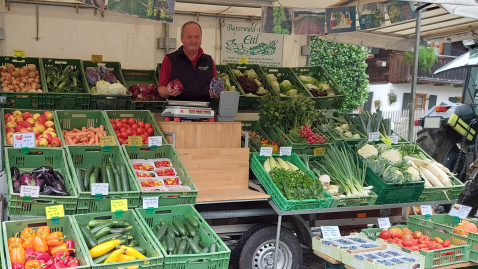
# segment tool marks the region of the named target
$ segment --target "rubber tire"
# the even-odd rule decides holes
[[[417,141],[418,145],[434,159],[440,163],[446,166],[450,169],[452,169],[455,161],[450,158],[456,158],[458,149],[457,145],[461,140],[461,136],[455,131],[447,126],[443,128],[437,129],[424,129],[420,130],[417,134]]]
[[[270,224],[261,224],[251,228],[240,238],[231,254],[231,259],[233,268],[240,269],[264,269],[266,268],[254,267],[252,263],[254,256],[259,254],[257,250],[267,242],[271,241],[269,245],[269,251],[275,247],[275,241],[277,230],[277,226]],[[285,244],[289,249],[291,256],[289,259],[291,262],[291,266],[286,268],[282,268],[276,267],[279,269],[299,269],[302,267],[303,257],[302,248],[299,241],[292,232],[281,226],[280,245]],[[280,246],[279,253],[283,250]]]

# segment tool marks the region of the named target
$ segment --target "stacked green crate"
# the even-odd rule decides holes
[[[6,257],[4,249],[4,243],[3,239],[4,235],[2,234],[6,234],[6,232],[2,232],[1,234],[0,232],[0,264],[1,268],[9,268],[6,265]],[[8,241],[7,244],[5,245],[8,245]]]
[[[30,64],[34,64],[39,73],[41,89],[42,91],[41,93],[37,92],[13,92],[9,89],[0,85],[1,92],[0,96],[6,96],[6,103],[2,106],[10,108],[30,108],[38,109],[45,108],[45,102],[46,94],[47,90],[46,81],[43,68],[42,59],[38,58],[28,58],[0,57],[0,66],[6,70],[8,65],[11,64],[15,66],[15,68],[20,68]]]
[[[98,94],[92,92],[92,88],[96,85],[89,85],[91,95],[90,98],[90,108],[93,109],[129,109],[131,105],[131,93],[126,89],[126,95],[114,95],[110,94],[106,95]],[[117,79],[117,82],[121,83],[125,88],[126,84],[121,71],[121,64],[118,62],[102,62],[100,63],[88,61],[82,61],[85,69],[85,75],[87,70],[96,70],[98,66],[103,65],[107,68],[109,72],[114,74]]]
[[[268,80],[269,84],[281,98],[286,100],[292,96],[297,95],[303,95],[309,97],[313,97],[309,90],[303,87],[303,85],[290,68],[286,67],[261,67],[265,75],[266,80]],[[282,90],[281,89],[281,83],[283,84],[282,89],[283,89],[287,82],[283,81],[289,81],[291,89],[286,90]],[[287,91],[292,89],[296,89],[292,93]]]
[[[213,269],[227,269],[229,265],[230,251],[224,243],[192,205],[178,205],[174,206],[163,206],[153,210],[143,209],[136,209],[136,212],[141,221],[143,228],[150,236],[154,241],[154,245],[160,248],[164,256],[164,269],[171,269],[175,268],[190,269],[204,268]],[[182,240],[193,242],[186,245],[194,244],[197,248],[201,248],[200,252],[194,254],[194,251],[188,252],[181,254],[169,251],[168,249],[171,245],[165,247],[161,242],[163,238],[158,238],[158,226],[167,225],[173,225],[173,223],[183,224],[188,227],[188,231],[180,229],[179,233],[185,237]],[[195,243],[195,235],[199,243]],[[176,241],[171,235],[171,240]],[[189,222],[192,218],[192,223]],[[168,237],[168,234],[163,237]]]
[[[139,206],[140,200],[140,192],[131,172],[127,170],[125,175],[120,171],[118,172],[120,177],[126,176],[128,189],[119,191],[110,185],[108,195],[99,196],[85,189],[85,184],[91,177],[83,176],[80,169],[86,169],[92,165],[98,166],[107,165],[111,165],[112,160],[115,164],[121,162],[126,165],[126,160],[120,146],[107,147],[93,146],[66,146],[66,152],[67,158],[74,183],[75,188],[79,194],[78,201],[78,206],[77,213],[99,212],[103,212],[111,210],[111,200],[122,199],[128,199],[128,208],[135,208]],[[106,178],[111,179],[108,176],[100,175],[101,178]],[[104,180],[96,183],[110,183]]]
[[[90,96],[88,84],[85,76],[85,72],[83,62],[77,59],[66,59],[42,58],[46,81],[46,85],[48,89],[45,108],[52,109],[90,109]],[[61,73],[49,72],[54,68],[58,68],[62,70]]]
[[[157,89],[158,83],[158,78],[155,70],[142,70],[122,69],[122,73],[125,80],[126,85],[125,85],[127,89],[134,85],[139,84],[144,84],[147,88],[150,84],[154,84]],[[164,98],[160,97],[160,100],[156,101],[152,100],[144,101],[140,100],[136,100],[132,96],[132,101],[130,109],[135,110],[149,110],[153,112],[159,112],[163,110],[166,102]]]
[[[63,149],[48,148],[34,149],[30,149],[29,152],[25,152],[21,149],[5,148],[5,168],[7,185],[8,203],[8,212],[9,216],[46,216],[45,208],[49,206],[63,204],[64,210],[66,215],[71,215],[76,213],[78,198],[78,194],[75,188],[75,183],[72,179]],[[27,172],[32,172],[32,170],[43,166],[49,166],[62,175],[65,181],[65,187],[70,196],[44,195],[40,194],[38,198],[31,197],[27,199],[27,197],[20,197],[20,193],[15,193],[13,187],[13,182],[11,168],[16,166],[20,171],[20,173]]]

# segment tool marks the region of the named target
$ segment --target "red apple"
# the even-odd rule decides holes
[[[43,124],[47,121],[45,117],[46,116],[41,115],[43,116],[38,117],[36,121]]]
[[[37,142],[37,146],[42,147],[46,147],[48,146],[48,142],[46,138],[42,137],[38,139]]]
[[[12,127],[7,127],[5,130],[6,134],[11,133],[12,133],[16,130]]]
[[[29,119],[27,118],[32,118],[32,114],[29,112],[24,112],[22,116],[24,120]]]
[[[19,125],[15,127],[15,132],[21,132],[19,131],[25,127]]]
[[[13,137],[7,137],[6,139],[6,143],[9,145],[13,145]]]
[[[53,128],[54,126],[54,122],[50,120],[48,120],[45,122],[45,126],[48,128]]]
[[[16,110],[12,112],[12,115],[16,116],[14,117],[21,116],[22,116],[22,112],[20,110]]]
[[[16,122],[16,117],[14,115],[10,115],[6,120],[8,122]]]
[[[43,113],[43,117],[44,115],[46,119],[47,120],[49,121],[53,119],[53,115],[52,112],[48,111],[46,111]]]
[[[21,133],[25,133],[30,132],[32,131],[27,129],[28,128],[22,127],[24,128],[21,128],[19,132]]]
[[[61,139],[58,137],[53,137],[51,140],[51,146],[56,147],[60,147],[61,145]]]
[[[5,124],[7,126],[5,127],[9,127],[13,128],[17,127],[17,123],[13,121],[10,121]]]
[[[34,113],[32,117],[35,121],[36,120],[40,117],[41,117],[41,114],[39,113]]]
[[[16,116],[16,122],[23,122],[24,120],[22,116]]]
[[[24,121],[26,122],[32,126],[34,126],[35,122],[35,120],[34,119],[30,117],[31,118],[28,118]]]
[[[44,132],[56,133],[55,129],[51,127],[47,128],[46,129]]]
[[[12,114],[11,113],[7,113],[4,115],[4,119],[7,120]]]
[[[48,143],[51,143],[52,138],[53,138],[51,134],[47,132],[44,132],[43,135],[43,137],[47,139]]]
[[[40,134],[44,132],[45,132],[46,128],[45,125],[41,124],[39,124],[35,126],[35,128],[36,126]]]

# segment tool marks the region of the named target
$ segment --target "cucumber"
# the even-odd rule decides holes
[[[92,173],[90,177],[90,185],[98,182],[98,179],[94,173]],[[90,189],[91,191],[91,186]]]
[[[180,222],[178,218],[174,218],[173,220],[173,224],[177,229],[181,235],[187,235],[186,233],[186,229],[182,223]]]
[[[102,225],[108,223],[112,223],[116,222],[110,219],[99,219],[97,220],[92,220],[88,222],[88,227],[92,228],[91,229],[97,226]]]
[[[199,223],[196,217],[194,216],[192,216],[188,214],[184,216],[186,217],[185,218],[188,223],[191,224],[192,227],[197,228],[199,227]]]
[[[124,234],[130,231],[132,231],[133,227],[131,226],[129,226],[125,228],[112,228],[109,230],[113,233],[119,233]]]
[[[124,191],[123,189],[123,185],[122,185],[120,176],[118,170],[116,166],[112,166],[112,170],[114,175],[115,184],[117,189],[117,191]]]
[[[95,233],[94,234],[95,239],[98,239],[107,235],[110,234],[110,229],[112,228],[108,227],[105,227],[103,228],[97,232]]]
[[[176,237],[173,230],[172,230],[171,226],[167,225],[167,230],[166,234],[168,234],[172,236],[172,237]]]
[[[210,253],[213,253],[217,251],[217,244],[214,242],[213,242],[210,247]]]
[[[100,264],[104,263],[107,258],[114,250],[110,251],[109,252],[94,259],[93,258],[93,263],[96,264]]]
[[[77,167],[75,170],[77,178],[79,183],[80,191],[84,191],[83,177],[82,176],[81,168]]]
[[[185,253],[187,245],[188,244],[186,239],[181,239],[179,246],[178,253],[180,255]]]
[[[193,242],[197,245],[199,243],[200,239],[199,234],[195,234],[197,235],[192,238]]]
[[[118,162],[117,164],[122,186],[123,191],[128,191],[130,190],[129,186],[128,175],[126,167],[124,163],[122,162]]]
[[[107,177],[106,166],[105,164],[102,164],[100,171],[100,176],[99,181],[103,183],[108,183]]]
[[[206,245],[206,247],[202,248],[202,253],[209,253],[209,249]]]
[[[93,173],[98,181],[99,179],[100,181],[100,168],[99,166],[95,166],[93,172]]]
[[[204,248],[208,246],[202,241],[199,241],[198,245],[200,248]]]
[[[160,242],[165,235],[168,229],[169,225],[165,224],[165,222],[162,226],[158,226],[161,224],[158,223],[156,224],[157,230],[156,236]]]
[[[85,226],[80,226],[80,230],[84,238],[87,245],[90,249],[97,245],[98,244],[94,236],[89,229]]]
[[[104,236],[98,239],[97,242],[99,244],[110,241],[115,239],[119,239],[123,238],[128,239],[128,236],[118,233],[113,233]]]
[[[189,237],[194,237],[196,235],[196,231],[191,225],[189,222],[185,222],[184,225],[189,235]]]
[[[173,222],[170,222],[168,225],[172,230],[174,232],[174,236],[180,236],[180,234],[178,230],[173,224]]]
[[[186,239],[191,250],[194,254],[197,254],[201,252],[203,250],[199,248],[197,244],[192,240],[194,239],[188,238]]]
[[[128,222],[124,221],[117,221],[113,227],[116,228],[126,228],[130,226]]]
[[[109,191],[114,192],[118,191],[117,190],[116,183],[114,178],[114,174],[111,166],[107,165],[109,166],[106,166],[106,177],[107,181],[106,181],[109,185]]]
[[[175,243],[174,239],[170,234],[166,234],[165,238],[167,246],[167,251],[168,253],[172,253],[173,252],[175,247]]]
[[[116,221],[110,221],[106,222],[97,226],[96,226],[91,229],[91,233],[94,234],[106,227],[113,227],[113,226],[115,222]]]
[[[94,168],[94,165],[92,164],[88,166],[85,173],[84,180],[83,182],[85,191],[88,191],[90,187],[90,177],[93,172]]]

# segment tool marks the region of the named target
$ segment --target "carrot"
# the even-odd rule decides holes
[[[73,128],[72,131],[75,132],[79,132],[80,130],[76,128]]]
[[[103,136],[107,136],[107,132],[105,131],[103,131]]]
[[[68,136],[65,136],[65,138],[66,144],[70,145],[74,145],[75,144],[72,139]]]
[[[95,138],[93,137],[89,140],[88,145],[93,145],[95,141]]]
[[[82,132],[70,133],[66,133],[65,135],[74,136],[81,135],[79,136],[83,135],[87,135],[91,133],[87,131],[83,131]]]
[[[104,130],[104,125],[100,125],[99,127],[99,131],[101,134]]]

